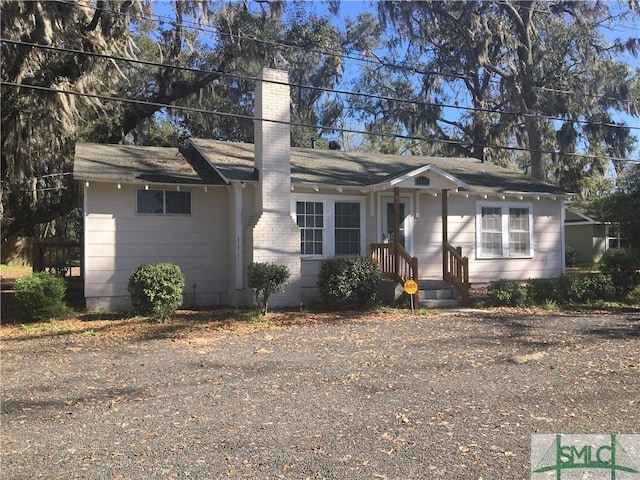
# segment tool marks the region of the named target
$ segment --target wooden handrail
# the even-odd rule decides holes
[[[398,243],[373,243],[371,246],[371,256],[381,267],[383,278],[392,279],[403,283],[409,279],[418,280],[418,259],[415,257],[411,257],[409,253]]]
[[[449,281],[462,297],[463,304],[468,304],[469,300],[469,266],[468,257],[463,257],[461,247],[454,247],[446,241],[443,245],[443,272],[444,280]]]

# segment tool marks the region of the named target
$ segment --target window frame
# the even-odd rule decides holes
[[[362,255],[362,207],[359,202],[345,201],[341,201],[335,200],[333,203],[333,209],[334,221],[333,234],[334,254],[337,256],[345,256]],[[344,205],[357,206],[358,222],[357,227],[352,225],[338,227],[338,215],[335,213],[339,204]],[[356,242],[350,239],[346,240],[343,238],[338,242],[338,231],[342,234],[349,232],[350,233],[357,232],[357,244],[358,253],[337,253],[337,248],[339,242],[344,246],[354,245]],[[351,217],[350,213],[345,217]]]
[[[529,202],[476,202],[476,259],[513,259],[534,258],[534,240],[533,203]],[[499,208],[501,213],[500,218],[500,226],[502,253],[499,255],[485,254],[482,247],[482,235],[484,231],[482,223],[482,212],[483,208]],[[528,252],[520,254],[511,252],[511,233],[510,222],[511,216],[510,209],[528,210]],[[523,230],[514,230],[513,233],[523,233]]]
[[[319,244],[321,252],[324,252],[325,238],[325,207],[324,203],[320,201],[304,200],[296,201],[295,219],[301,234],[301,255],[309,256],[322,255],[322,253],[315,253],[316,246]],[[302,215],[306,220],[313,218],[313,225],[304,225],[302,226],[298,224],[298,216]],[[303,244],[308,244],[313,247],[314,253],[307,253],[303,252]],[[314,206],[313,213],[306,209],[307,204],[313,204]],[[298,212],[298,205],[303,203],[305,207],[303,212]],[[316,210],[316,205],[320,205],[322,211],[320,215]],[[321,217],[320,226],[317,224],[317,217]],[[319,231],[320,235],[320,241],[318,242],[316,235]],[[305,232],[309,232],[310,238],[305,237]]]
[[[345,195],[337,196],[322,194],[300,194],[291,196],[291,215],[293,220],[297,225],[297,202],[307,202],[322,203],[323,207],[322,254],[308,254],[300,253],[301,257],[305,259],[323,259],[338,256],[345,257],[352,256],[355,254],[336,255],[335,250],[336,250],[335,203],[357,203],[359,207],[360,222],[359,227],[360,232],[359,255],[362,256],[366,253],[366,243],[365,198],[360,196],[352,195]]]
[[[192,192],[189,190],[175,190],[163,188],[151,188],[147,189],[143,188],[137,188],[135,198],[135,211],[136,215],[148,216],[146,215],[155,216],[191,216],[193,211],[192,198]],[[162,212],[143,212],[139,211],[139,192],[162,192]],[[179,213],[167,212],[167,193],[188,195],[188,213]]]

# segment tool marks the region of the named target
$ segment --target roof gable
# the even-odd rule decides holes
[[[437,183],[433,186],[430,181],[425,187],[434,188],[453,188],[463,190],[467,190],[469,185],[454,176],[436,166],[431,164],[428,164],[390,180],[389,184],[392,186],[401,186],[416,187],[416,178],[421,177],[426,177],[427,181],[434,177]],[[422,175],[424,174],[431,174],[429,175]]]

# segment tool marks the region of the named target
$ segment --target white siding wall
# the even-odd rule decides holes
[[[207,305],[225,303],[228,289],[229,247],[227,235],[228,215],[227,191],[223,188],[209,188],[207,193],[202,187],[182,188],[192,192],[192,215],[135,215],[136,190],[142,186],[124,185],[118,190],[115,185],[92,182],[86,190],[85,211],[85,295],[88,309],[118,310],[129,308],[127,283],[132,270],[140,264],[167,262],[179,265],[185,277],[184,305]]]
[[[465,198],[460,195],[450,194],[448,201],[448,230],[449,242],[455,247],[460,246],[464,255],[469,257],[470,280],[472,284],[483,283],[499,279],[525,280],[529,278],[557,277],[563,273],[562,264],[563,260],[561,202],[548,199],[518,201],[507,198],[506,203],[516,206],[520,203],[533,208],[533,258],[500,258],[488,259],[478,258],[476,250],[476,203],[481,200],[476,197]],[[419,219],[414,219],[414,255],[419,257],[420,278],[442,278],[442,254],[441,245],[442,233],[441,210],[441,196],[435,197],[428,195],[420,195],[421,215]]]
[[[448,201],[448,231],[449,241],[453,246],[462,248],[463,255],[468,256],[470,263],[470,280],[472,284],[481,284],[500,279],[525,280],[529,278],[557,277],[563,273],[562,263],[564,252],[562,244],[562,235],[561,202],[543,198],[539,200],[526,199],[522,201],[507,199],[509,205],[531,206],[533,215],[533,258],[512,258],[486,259],[478,258],[476,251],[476,204],[480,200],[478,196],[466,198],[462,195],[450,194]],[[419,259],[419,274],[421,279],[442,279],[442,200],[440,191],[437,197],[425,192],[418,196],[420,217],[415,217],[415,195],[412,199],[412,254]],[[380,196],[389,193],[364,195],[365,202],[364,215],[366,242],[366,256],[369,252],[369,244],[380,241],[379,222]],[[302,280],[303,302],[307,303],[319,300],[317,284],[318,275],[322,259],[302,259]],[[336,200],[341,194],[332,194]]]

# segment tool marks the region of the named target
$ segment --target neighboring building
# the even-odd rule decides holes
[[[566,245],[572,247],[576,253],[576,265],[591,265],[597,263],[608,249],[621,248],[628,248],[628,241],[620,233],[619,227],[615,223],[602,221],[593,215],[581,212],[577,209],[571,208],[567,208],[566,212],[565,225]]]
[[[455,254],[443,255],[443,244],[457,246],[468,260],[469,282],[479,284],[502,278],[526,280],[535,277],[554,277],[564,273],[564,201],[571,195],[565,190],[518,173],[469,158],[442,158],[290,148],[288,87],[286,73],[266,68],[256,93],[255,145],[191,138],[184,149],[78,143],[73,177],[81,183],[84,201],[84,277],[87,309],[118,309],[128,307],[127,282],[132,270],[141,263],[170,262],[180,265],[186,277],[185,305],[250,304],[252,298],[246,282],[246,267],[251,261],[285,263],[292,274],[285,293],[272,296],[269,304],[284,306],[310,302],[318,298],[317,277],[322,260],[337,255],[375,255],[388,267],[399,269],[401,260],[394,252],[406,251],[417,263],[417,271],[401,269],[402,278],[442,279]],[[393,251],[397,239],[402,248]]]

